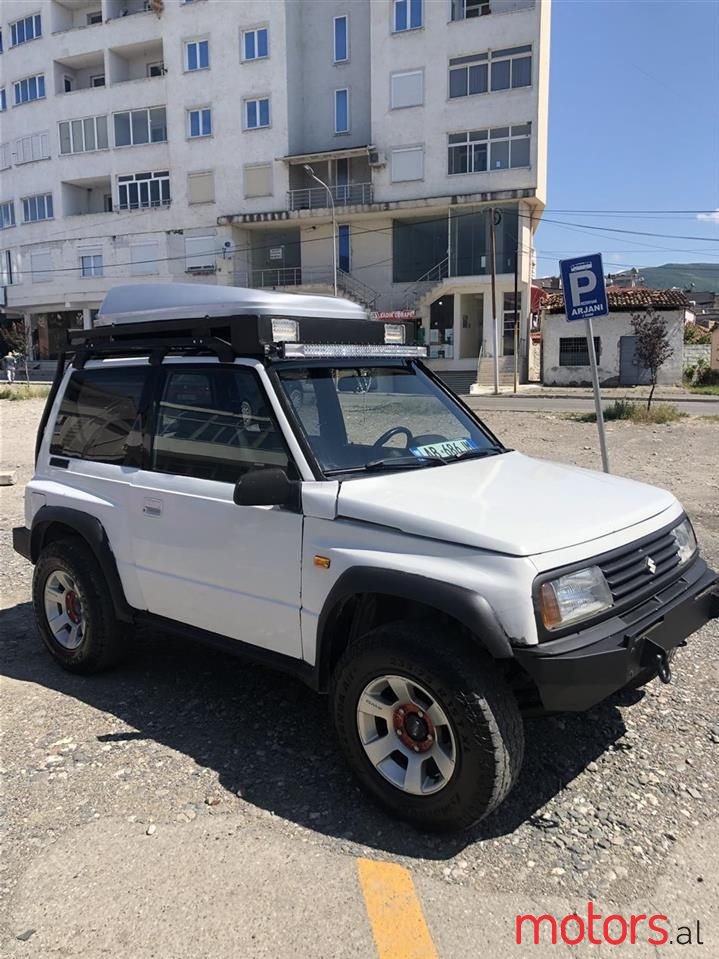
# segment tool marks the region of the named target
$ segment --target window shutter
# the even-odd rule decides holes
[[[188,183],[188,203],[192,204],[201,203],[214,202],[215,198],[214,179],[214,171],[206,171],[202,172],[188,173],[187,181]]]
[[[424,151],[423,146],[392,150],[391,155],[391,176],[392,182],[399,182],[423,179],[424,173],[423,169]]]
[[[214,270],[216,266],[216,250],[219,241],[216,236],[203,236],[199,237],[185,237],[185,248],[186,270]]]
[[[261,165],[246,165],[244,168],[244,193],[245,197],[256,197],[269,196],[273,194],[273,169],[271,164],[265,164]]]
[[[159,271],[159,244],[156,240],[148,242],[132,244],[130,247],[130,253],[131,275],[136,276],[157,274]]]
[[[51,280],[52,259],[51,254],[49,251],[46,252],[31,253],[31,279],[33,283],[48,282]]]
[[[421,70],[416,71],[396,73],[391,76],[391,105],[393,109],[423,104],[424,94],[424,76]]]

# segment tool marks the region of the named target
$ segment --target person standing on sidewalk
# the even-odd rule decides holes
[[[11,351],[6,355],[4,360],[6,372],[6,378],[8,383],[14,383],[16,374],[17,362],[16,354],[12,351]]]

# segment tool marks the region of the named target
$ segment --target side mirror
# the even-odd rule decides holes
[[[295,510],[299,510],[301,505],[300,483],[289,479],[285,470],[278,468],[261,468],[250,471],[237,482],[234,489],[233,499],[235,504],[245,506],[282,506]]]

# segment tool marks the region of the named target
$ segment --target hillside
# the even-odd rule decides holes
[[[644,277],[647,288],[666,289],[677,287],[684,289],[689,288],[693,283],[693,290],[700,291],[719,292],[719,263],[691,263],[673,264],[669,263],[658,267],[639,268],[640,275]]]

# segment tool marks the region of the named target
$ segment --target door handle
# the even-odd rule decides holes
[[[161,516],[162,512],[162,502],[160,499],[146,498],[143,502],[142,510],[144,515],[155,517]]]

